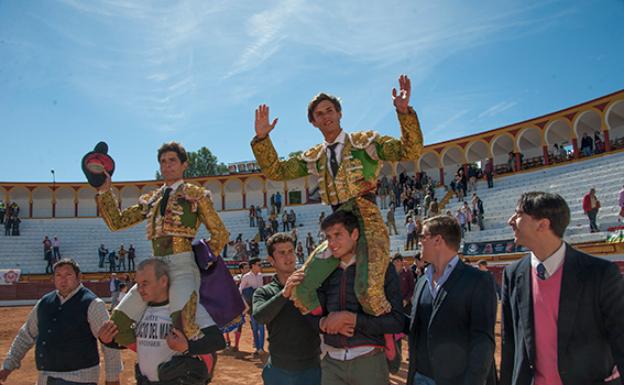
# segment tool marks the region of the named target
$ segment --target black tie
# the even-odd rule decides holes
[[[328,146],[330,150],[330,167],[334,178],[336,177],[339,167],[337,160],[335,149],[339,143],[335,143]]]
[[[542,280],[545,280],[546,278],[546,269],[543,263],[539,263],[536,268],[537,272],[537,276]]]
[[[173,189],[169,187],[167,187],[164,192],[163,196],[160,203],[160,212],[161,216],[164,216],[165,214],[166,208],[171,190]]]

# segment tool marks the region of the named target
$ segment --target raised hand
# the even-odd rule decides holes
[[[256,137],[259,139],[264,139],[274,128],[277,123],[278,119],[279,118],[275,118],[271,124],[269,121],[269,108],[266,104],[261,104],[255,111],[255,125]]]
[[[409,101],[411,93],[411,82],[407,75],[401,75],[399,79],[399,91],[397,92],[396,88],[393,88],[392,93],[393,101],[396,108],[400,113],[407,113],[408,111]]]
[[[104,171],[105,176],[106,174],[106,179],[104,183],[96,190],[99,192],[106,192],[110,190],[112,185],[111,176],[107,173],[109,172]]]

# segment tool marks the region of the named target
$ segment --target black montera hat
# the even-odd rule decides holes
[[[111,177],[115,169],[115,161],[107,154],[108,150],[108,145],[104,142],[100,142],[95,146],[94,150],[86,154],[82,159],[82,169],[90,185],[96,188],[100,187],[106,180],[106,171]]]

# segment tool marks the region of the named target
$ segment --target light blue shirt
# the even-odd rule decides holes
[[[456,255],[447,264],[443,273],[438,280],[434,284],[433,280],[433,276],[435,271],[435,267],[431,264],[425,268],[425,275],[427,282],[427,286],[429,289],[433,299],[435,299],[438,293],[439,289],[447,280],[453,271],[459,261],[459,257]]]

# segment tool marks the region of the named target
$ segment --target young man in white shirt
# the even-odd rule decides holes
[[[251,258],[249,264],[251,269],[252,270],[242,276],[239,289],[249,308],[250,322],[253,334],[255,351],[254,350],[254,355],[258,355],[265,352],[264,351],[265,329],[263,324],[259,324],[252,315],[253,308],[252,303],[253,294],[255,290],[263,286],[263,277],[261,264],[261,260],[258,258]]]

